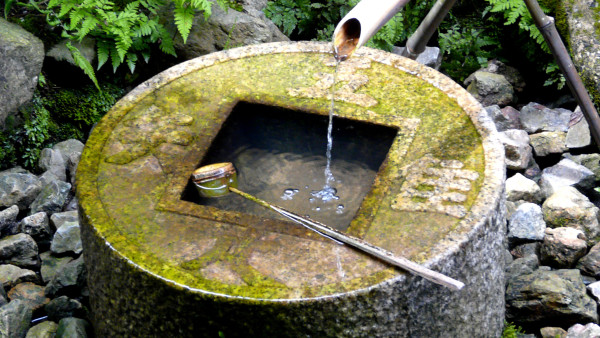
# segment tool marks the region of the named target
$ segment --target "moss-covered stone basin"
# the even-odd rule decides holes
[[[86,145],[77,173],[77,189],[95,329],[100,336],[205,336],[269,335],[354,336],[358,335],[497,336],[503,325],[502,227],[504,223],[503,184],[503,150],[495,135],[495,129],[480,104],[458,85],[438,72],[401,57],[365,47],[339,66],[335,99],[337,117],[394,128],[397,132],[383,162],[346,232],[467,283],[465,288],[457,293],[392,267],[348,247],[341,246],[302,227],[278,218],[198,204],[183,197],[192,172],[198,167],[231,111],[241,102],[288,109],[316,115],[328,115],[335,64],[329,43],[275,43],[228,50],[194,59],[174,67],[143,83],[116,104],[95,128]]]

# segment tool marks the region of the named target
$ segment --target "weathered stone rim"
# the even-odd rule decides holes
[[[408,59],[385,52],[367,48],[362,48],[354,55],[394,67],[416,76],[444,92],[448,96],[454,99],[470,118],[481,137],[485,158],[484,179],[478,196],[466,217],[461,220],[454,230],[432,248],[432,257],[422,265],[433,268],[458,251],[475,236],[479,229],[494,217],[492,206],[498,205],[503,197],[504,167],[504,152],[496,133],[495,126],[481,105],[458,84],[436,71]],[[203,56],[183,63],[166,70],[141,84],[119,101],[112,110],[128,110],[153,91],[184,75],[215,64],[229,60],[268,54],[313,52],[331,54],[331,44],[316,42],[278,42],[237,48]],[[406,275],[402,274],[375,285],[352,291],[308,298],[278,299],[270,299],[235,296],[189,287],[160,276],[140,266],[126,257],[106,242],[109,247],[116,252],[118,256],[148,274],[180,288],[207,295],[260,302],[285,302],[310,301],[335,298],[352,294],[361,294],[383,285],[400,282]],[[87,213],[82,210],[82,214],[90,218],[103,218],[111,220],[103,211],[101,216],[95,212]],[[97,168],[100,159],[93,159],[93,166]],[[90,138],[94,138],[100,128],[97,128]],[[78,177],[78,182],[84,181],[85,177]],[[100,235],[95,228],[96,236]]]

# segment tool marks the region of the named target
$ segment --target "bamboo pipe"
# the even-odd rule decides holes
[[[384,249],[371,244],[361,239],[348,235],[319,222],[307,219],[303,217],[244,192],[236,188],[237,182],[235,169],[231,163],[227,162],[202,167],[194,171],[192,175],[195,184],[201,194],[208,188],[213,194],[205,197],[219,197],[230,191],[239,195],[268,209],[270,209],[320,234],[337,242],[349,245],[370,255],[435,283],[449,288],[453,290],[459,290],[463,288],[465,284],[440,273],[426,268],[403,257],[398,256]],[[214,192],[219,190],[220,194],[214,194]],[[216,182],[218,187],[212,184]]]
[[[411,0],[362,0],[345,16],[341,20],[336,27],[333,34],[334,56],[337,61],[343,61],[350,57],[355,50],[366,43],[375,33],[403,7]]]

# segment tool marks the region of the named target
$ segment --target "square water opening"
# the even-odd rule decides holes
[[[324,201],[312,194],[322,190],[326,182],[325,176],[328,116],[254,103],[240,102],[235,105],[198,167],[219,162],[233,162],[238,174],[238,189],[303,216],[316,220],[342,231],[347,229],[372,185],[375,177],[387,154],[397,134],[396,128],[336,117],[333,117],[331,170],[335,180],[330,183],[339,199]],[[182,196],[183,200],[230,211],[244,212],[262,217],[287,220],[276,213],[233,193],[217,198],[201,198],[190,178]]]

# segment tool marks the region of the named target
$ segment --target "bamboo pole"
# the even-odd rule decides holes
[[[459,281],[437,272],[424,267],[405,258],[394,254],[384,249],[371,244],[361,239],[345,234],[319,222],[307,219],[249,194],[232,187],[228,187],[231,191],[264,207],[270,209],[303,225],[310,229],[343,243],[351,246],[395,266],[422,277],[437,284],[447,287],[453,290],[459,290],[463,288],[465,284]]]

